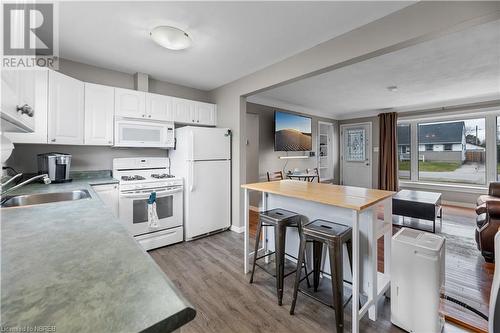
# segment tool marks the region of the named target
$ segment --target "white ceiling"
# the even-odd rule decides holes
[[[210,90],[240,78],[339,35],[389,14],[411,4],[410,2],[208,2],[59,2],[59,45],[61,57],[97,66],[129,73],[144,72],[158,79],[201,89]],[[149,37],[150,29],[160,25],[171,25],[185,30],[192,38],[194,45],[189,49],[182,51],[170,51],[155,44]]]
[[[496,99],[500,99],[500,21],[494,21],[388,54],[317,76],[299,81],[252,96],[248,100],[273,106],[289,108],[308,113],[324,115],[338,119],[357,117],[379,113],[381,109],[392,108],[397,111],[408,111],[423,107],[438,107]],[[391,92],[386,88],[394,85],[398,87],[398,92]]]

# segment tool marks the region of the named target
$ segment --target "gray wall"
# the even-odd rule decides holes
[[[482,23],[486,20],[497,19],[490,14],[498,11],[500,4],[491,2],[419,2],[401,10],[311,48],[235,81],[213,90],[214,100],[217,104],[219,126],[231,128],[233,133],[232,156],[232,222],[234,227],[243,227],[243,193],[239,185],[246,181],[245,127],[246,102],[244,97],[304,78],[320,74],[358,62],[420,43],[453,31]]]
[[[131,157],[167,157],[167,150],[155,148],[119,148],[96,146],[80,146],[37,144],[16,144],[12,155],[7,161],[6,165],[13,167],[18,171],[27,172],[37,172],[36,154],[47,152],[61,152],[73,154],[72,170],[95,170],[112,169],[112,158]],[[124,73],[60,58],[59,71],[67,75],[83,81],[123,88],[134,89],[134,81],[133,74]],[[149,91],[156,93],[183,98],[208,102],[212,102],[209,92],[160,81],[149,78]]]
[[[125,73],[98,67],[86,64],[65,59],[60,59],[59,66],[59,71],[64,74],[86,82],[100,84],[129,89],[134,89],[134,82],[133,73]],[[212,102],[210,92],[157,80],[150,76],[149,79],[149,92],[206,102]]]
[[[98,170],[112,170],[112,158],[135,157],[168,157],[168,151],[163,149],[149,148],[119,148],[96,146],[55,145],[25,144],[15,144],[15,148],[11,156],[7,161],[6,165],[12,167],[18,171],[28,173],[38,171],[37,164],[36,155],[40,153],[55,152],[67,153],[72,154],[72,159],[71,170],[79,171]]]
[[[280,111],[300,114],[300,113],[268,106],[251,103],[247,103],[246,113],[259,114],[259,154],[258,158],[259,164],[259,179],[262,181],[266,180],[266,172],[294,170],[296,168],[302,170],[309,168],[317,168],[317,156],[311,157],[306,159],[288,160],[282,160],[278,158],[281,156],[286,156],[287,152],[278,152],[274,151],[274,111]],[[318,121],[321,121],[333,123],[335,128],[338,124],[335,120],[308,115],[304,115],[312,118],[312,123],[311,127],[312,133],[312,151],[317,152],[317,139]],[[287,156],[304,155],[304,152],[289,152]],[[335,180],[338,180],[337,174],[334,169],[334,174]],[[246,168],[250,168],[252,162],[248,162]],[[334,145],[336,145],[338,140],[334,137]],[[339,159],[334,156],[334,161]],[[247,173],[252,171],[247,169]]]

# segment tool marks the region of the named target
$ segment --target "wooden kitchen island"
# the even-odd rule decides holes
[[[353,260],[352,277],[347,256],[344,261],[344,279],[352,282],[352,300],[359,299],[360,294],[366,296],[360,310],[357,301],[352,301],[352,332],[359,333],[359,321],[368,311],[370,320],[377,320],[377,300],[388,291],[390,284],[390,267],[392,224],[392,197],[394,192],[354,187],[325,184],[291,180],[257,183],[242,185],[244,192],[244,221],[245,225],[244,250],[244,273],[248,273],[250,269],[249,260],[251,254],[249,244],[249,191],[258,191],[262,193],[262,210],[280,208],[292,211],[302,215],[304,223],[317,219],[321,219],[352,226]],[[296,257],[298,252],[299,238],[296,230],[288,229],[286,241],[286,252]],[[384,273],[377,272],[377,241],[380,237],[384,237]],[[266,252],[274,251],[274,235],[264,228],[263,232],[265,240],[262,250]],[[379,206],[383,206],[384,220],[379,220],[376,215]],[[327,273],[329,264],[323,264]],[[310,256],[309,250],[307,256]]]

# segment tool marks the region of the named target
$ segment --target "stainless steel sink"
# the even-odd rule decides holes
[[[57,202],[78,200],[82,199],[91,198],[91,196],[88,190],[75,190],[73,191],[63,192],[47,193],[24,195],[11,196],[2,200],[1,207],[14,207],[25,206]]]

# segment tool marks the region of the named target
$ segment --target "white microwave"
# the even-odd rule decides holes
[[[148,121],[132,120],[120,118],[117,118],[115,122],[115,140],[114,145],[118,147],[148,147],[169,148],[173,148],[175,143],[174,122]]]

